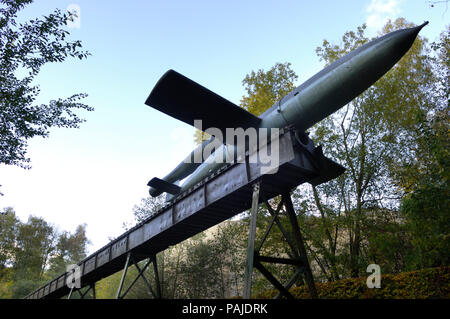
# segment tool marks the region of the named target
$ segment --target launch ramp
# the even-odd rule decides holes
[[[128,262],[131,254],[135,263],[150,257],[199,233],[252,207],[252,199],[253,185],[258,181],[260,186],[259,195],[260,200],[268,200],[278,195],[287,193],[298,185],[307,182],[316,185],[332,179],[342,174],[344,168],[328,159],[323,155],[320,147],[315,147],[311,139],[304,135],[299,137],[293,129],[288,128],[281,130],[279,142],[279,164],[278,171],[274,174],[262,174],[263,163],[250,163],[248,154],[244,163],[229,164],[187,191],[180,194],[153,215],[126,232],[83,260],[79,263],[82,287],[93,287],[96,281],[115,273],[128,266]],[[49,298],[60,298],[71,293],[66,281],[70,275],[66,272],[30,294],[26,298],[32,299]]]

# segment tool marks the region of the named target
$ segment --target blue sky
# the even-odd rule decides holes
[[[95,108],[95,112],[79,112],[87,121],[78,129],[52,129],[49,139],[36,138],[30,141],[28,154],[31,158],[32,170],[26,170],[16,167],[0,166],[0,182],[5,196],[0,197],[0,208],[12,206],[24,222],[30,214],[41,216],[62,230],[74,231],[78,224],[86,223],[88,236],[93,243],[88,250],[93,251],[107,243],[109,237],[116,237],[123,232],[122,223],[132,221],[132,207],[148,194],[147,181],[154,176],[162,177],[178,164],[193,147],[192,128],[145,105],[144,101],[161,75],[169,69],[174,69],[238,105],[244,92],[241,80],[252,70],[271,68],[276,62],[291,62],[294,70],[299,76],[298,85],[323,68],[323,64],[314,52],[324,39],[337,44],[345,32],[367,22],[369,35],[375,36],[387,18],[405,17],[409,21],[419,24],[426,20],[431,22],[420,34],[434,42],[448,23],[448,14],[444,4],[431,8],[427,0],[263,1],[174,1],[36,0],[19,15],[24,20],[47,14],[57,8],[65,9],[71,4],[77,4],[81,10],[80,27],[71,29],[71,39],[82,39],[83,47],[93,54],[86,60],[68,60],[63,63],[44,66],[36,82],[42,88],[38,103],[83,92],[90,94],[84,102]]]

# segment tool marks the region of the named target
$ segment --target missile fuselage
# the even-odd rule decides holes
[[[288,126],[294,126],[297,130],[304,132],[351,101],[367,89],[393,67],[410,48],[419,32],[427,22],[420,26],[392,32],[365,44],[331,64],[299,86],[275,104],[260,116],[261,120],[259,124],[255,129],[264,128],[282,128]],[[193,158],[194,150],[189,156],[163,179],[170,183],[175,183],[189,176],[181,187],[182,191],[187,190],[224,165],[226,163],[218,163],[210,158],[201,163],[189,163],[189,158]],[[214,139],[210,139],[198,147],[199,150]],[[158,194],[155,189],[150,188],[150,195]],[[223,145],[225,149],[230,146]]]

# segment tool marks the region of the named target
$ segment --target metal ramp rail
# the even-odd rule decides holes
[[[300,135],[292,128],[280,129],[279,146],[279,166],[276,174],[262,174],[261,169],[266,164],[250,162],[248,153],[244,163],[229,164],[187,191],[179,195],[153,215],[124,233],[78,263],[81,273],[81,287],[95,287],[95,282],[127,267],[131,254],[135,263],[151,257],[171,246],[181,242],[252,207],[252,199],[253,185],[257,182],[260,186],[258,197],[266,201],[281,194],[285,194],[302,183],[307,182],[316,185],[332,179],[342,174],[344,168],[324,156],[320,147],[315,147],[313,141],[305,135]],[[27,299],[60,298],[66,295],[71,295],[72,291],[66,283],[72,275],[66,272],[26,296]]]

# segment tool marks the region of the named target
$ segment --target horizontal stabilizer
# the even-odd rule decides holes
[[[180,192],[181,188],[181,187],[158,178],[154,177],[153,179],[149,181],[147,185],[155,189],[156,193],[155,192],[154,196],[157,196],[164,192],[174,195],[178,194]]]
[[[153,89],[145,104],[150,106],[168,115],[193,126],[195,120],[202,120],[202,130],[204,131],[209,128],[214,127],[220,129],[225,137],[225,128],[235,128],[239,127],[245,129],[252,127],[258,127],[261,119],[195,82],[173,70],[169,70],[162,76]]]

